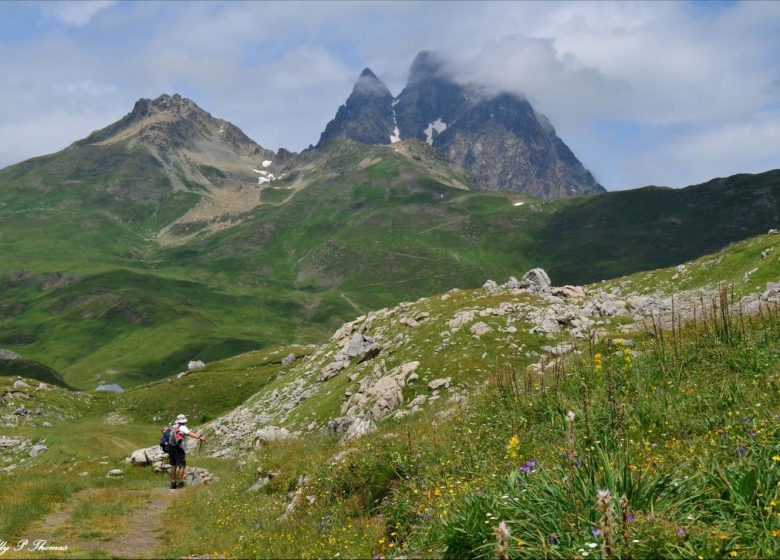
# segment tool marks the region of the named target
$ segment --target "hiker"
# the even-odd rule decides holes
[[[201,441],[206,439],[186,427],[187,419],[184,414],[179,414],[170,432],[169,441],[167,448],[170,456],[171,472],[171,489],[183,488],[186,465],[186,445],[187,437],[193,437]]]

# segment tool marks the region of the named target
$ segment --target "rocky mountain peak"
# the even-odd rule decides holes
[[[412,63],[406,84],[412,85],[421,80],[439,77],[443,77],[443,60],[440,54],[433,51],[422,51],[416,55]]]
[[[321,136],[317,148],[334,139],[347,139],[366,144],[386,144],[391,142],[395,127],[395,122],[393,116],[393,97],[385,85],[369,68],[365,68],[356,80],[351,94],[344,105],[339,108],[334,119],[329,122]]]

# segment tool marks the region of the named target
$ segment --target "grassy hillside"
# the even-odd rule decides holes
[[[4,323],[0,344],[59,370],[72,385],[89,389],[105,379],[129,387],[179,371],[192,357],[209,361],[280,342],[315,343],[349,317],[455,287],[474,288],[489,278],[501,280],[536,266],[546,267],[557,284],[585,282],[681,262],[774,227],[780,222],[780,172],[739,176],[681,190],[651,188],[550,202],[468,191],[469,177],[413,141],[398,147],[332,143],[324,152],[312,151],[292,158],[276,171],[281,176],[262,191],[263,204],[242,215],[228,217],[230,226],[212,234],[217,217],[187,223],[182,242],[161,244],[157,234],[201,200],[199,189],[176,190],[166,168],[139,146],[123,141],[109,146],[80,146],[0,170],[0,316]]]
[[[155,381],[118,395],[31,389],[15,403],[0,402],[0,412],[9,414],[20,403],[41,414],[23,418],[6,436],[44,442],[50,449],[34,459],[21,455],[0,455],[4,464],[17,464],[12,475],[0,474],[0,528],[14,538],[30,533],[49,510],[65,511],[59,535],[74,544],[64,557],[102,556],[132,530],[131,522],[147,506],[137,495],[165,485],[165,477],[122,462],[133,448],[155,445],[161,424],[180,411],[190,415],[192,427],[207,434],[207,444],[190,455],[190,463],[218,474],[219,483],[166,495],[170,507],[189,520],[171,539],[153,541],[145,555],[174,558],[191,555],[234,557],[496,557],[496,530],[503,521],[508,530],[507,555],[559,558],[604,552],[606,557],[775,557],[778,552],[777,490],[780,477],[777,419],[780,413],[777,382],[780,318],[772,305],[755,317],[716,312],[660,336],[630,316],[603,316],[593,326],[594,340],[571,338],[569,330],[553,335],[530,331],[526,313],[563,305],[529,293],[505,291],[492,295],[479,288],[439,294],[362,318],[356,325],[382,342],[382,353],[362,363],[352,363],[331,380],[319,381],[319,372],[340,346],[338,335],[321,347],[281,347],[243,354],[176,379]],[[678,294],[735,281],[735,296],[764,290],[766,281],[780,278],[779,235],[760,235],[678,268],[646,272],[591,285],[581,305],[612,292]],[[396,415],[377,421],[377,431],[341,446],[327,428],[330,420],[343,415],[341,404],[368,379],[417,360],[416,379],[408,378]],[[239,427],[252,426],[263,415],[299,436],[243,450],[231,459],[210,458]],[[579,351],[557,361],[542,347],[572,341]],[[290,386],[318,389],[285,410]],[[476,312],[471,322],[453,332],[448,322],[460,311]],[[601,501],[614,512],[612,525],[603,523],[597,492],[606,490]],[[428,382],[449,376],[449,388],[431,391]],[[127,473],[121,480],[106,479],[106,471],[119,467]],[[491,330],[476,337],[469,327],[483,321]],[[505,316],[493,313],[508,304],[523,306]],[[248,488],[270,473],[275,473],[259,491]],[[281,520],[298,488],[301,499]],[[222,421],[232,414],[240,421],[232,429]],[[415,410],[409,404],[422,395],[427,401]],[[403,318],[420,318],[417,327],[399,322]]]

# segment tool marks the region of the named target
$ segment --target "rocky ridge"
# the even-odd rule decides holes
[[[307,432],[317,431],[331,434],[346,442],[375,430],[378,423],[416,413],[424,407],[435,406],[443,412],[467,402],[467,395],[478,388],[490,371],[512,362],[539,374],[565,356],[586,349],[589,339],[625,338],[640,331],[652,331],[652,325],[670,327],[673,320],[683,322],[710,313],[714,301],[716,306],[721,293],[717,287],[640,295],[612,285],[553,286],[544,269],[532,269],[520,279],[512,278],[502,284],[490,280],[479,290],[458,290],[372,312],[343,325],[332,335],[331,340],[297,362],[267,391],[204,427],[214,442],[213,455],[230,455],[238,446],[255,447],[270,441],[262,435],[270,430],[281,439],[298,437]],[[761,290],[728,303],[733,311],[750,315],[770,306],[780,306],[780,283],[768,282]],[[464,369],[462,359],[482,355]],[[318,407],[325,401],[332,403],[324,410]]]

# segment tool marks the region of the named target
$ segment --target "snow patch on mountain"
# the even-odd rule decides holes
[[[263,170],[253,169],[253,171],[259,174],[258,181],[258,185],[260,185],[274,181],[277,178],[273,174],[267,171]],[[270,161],[265,160],[262,164],[265,166],[266,161],[268,162],[270,166]]]
[[[266,168],[272,164],[272,161],[270,160],[264,160],[262,163],[262,167],[265,168]]]
[[[436,121],[429,123],[427,127],[423,131],[426,137],[426,141],[429,145],[433,144],[434,137],[433,132],[435,131],[437,135],[445,131],[447,127],[447,123],[443,122],[441,118],[437,118]]]
[[[394,126],[394,130],[390,136],[390,140],[391,144],[401,141],[400,132],[399,128],[397,124],[395,109],[393,109],[392,113]],[[396,104],[393,102],[393,106]]]

